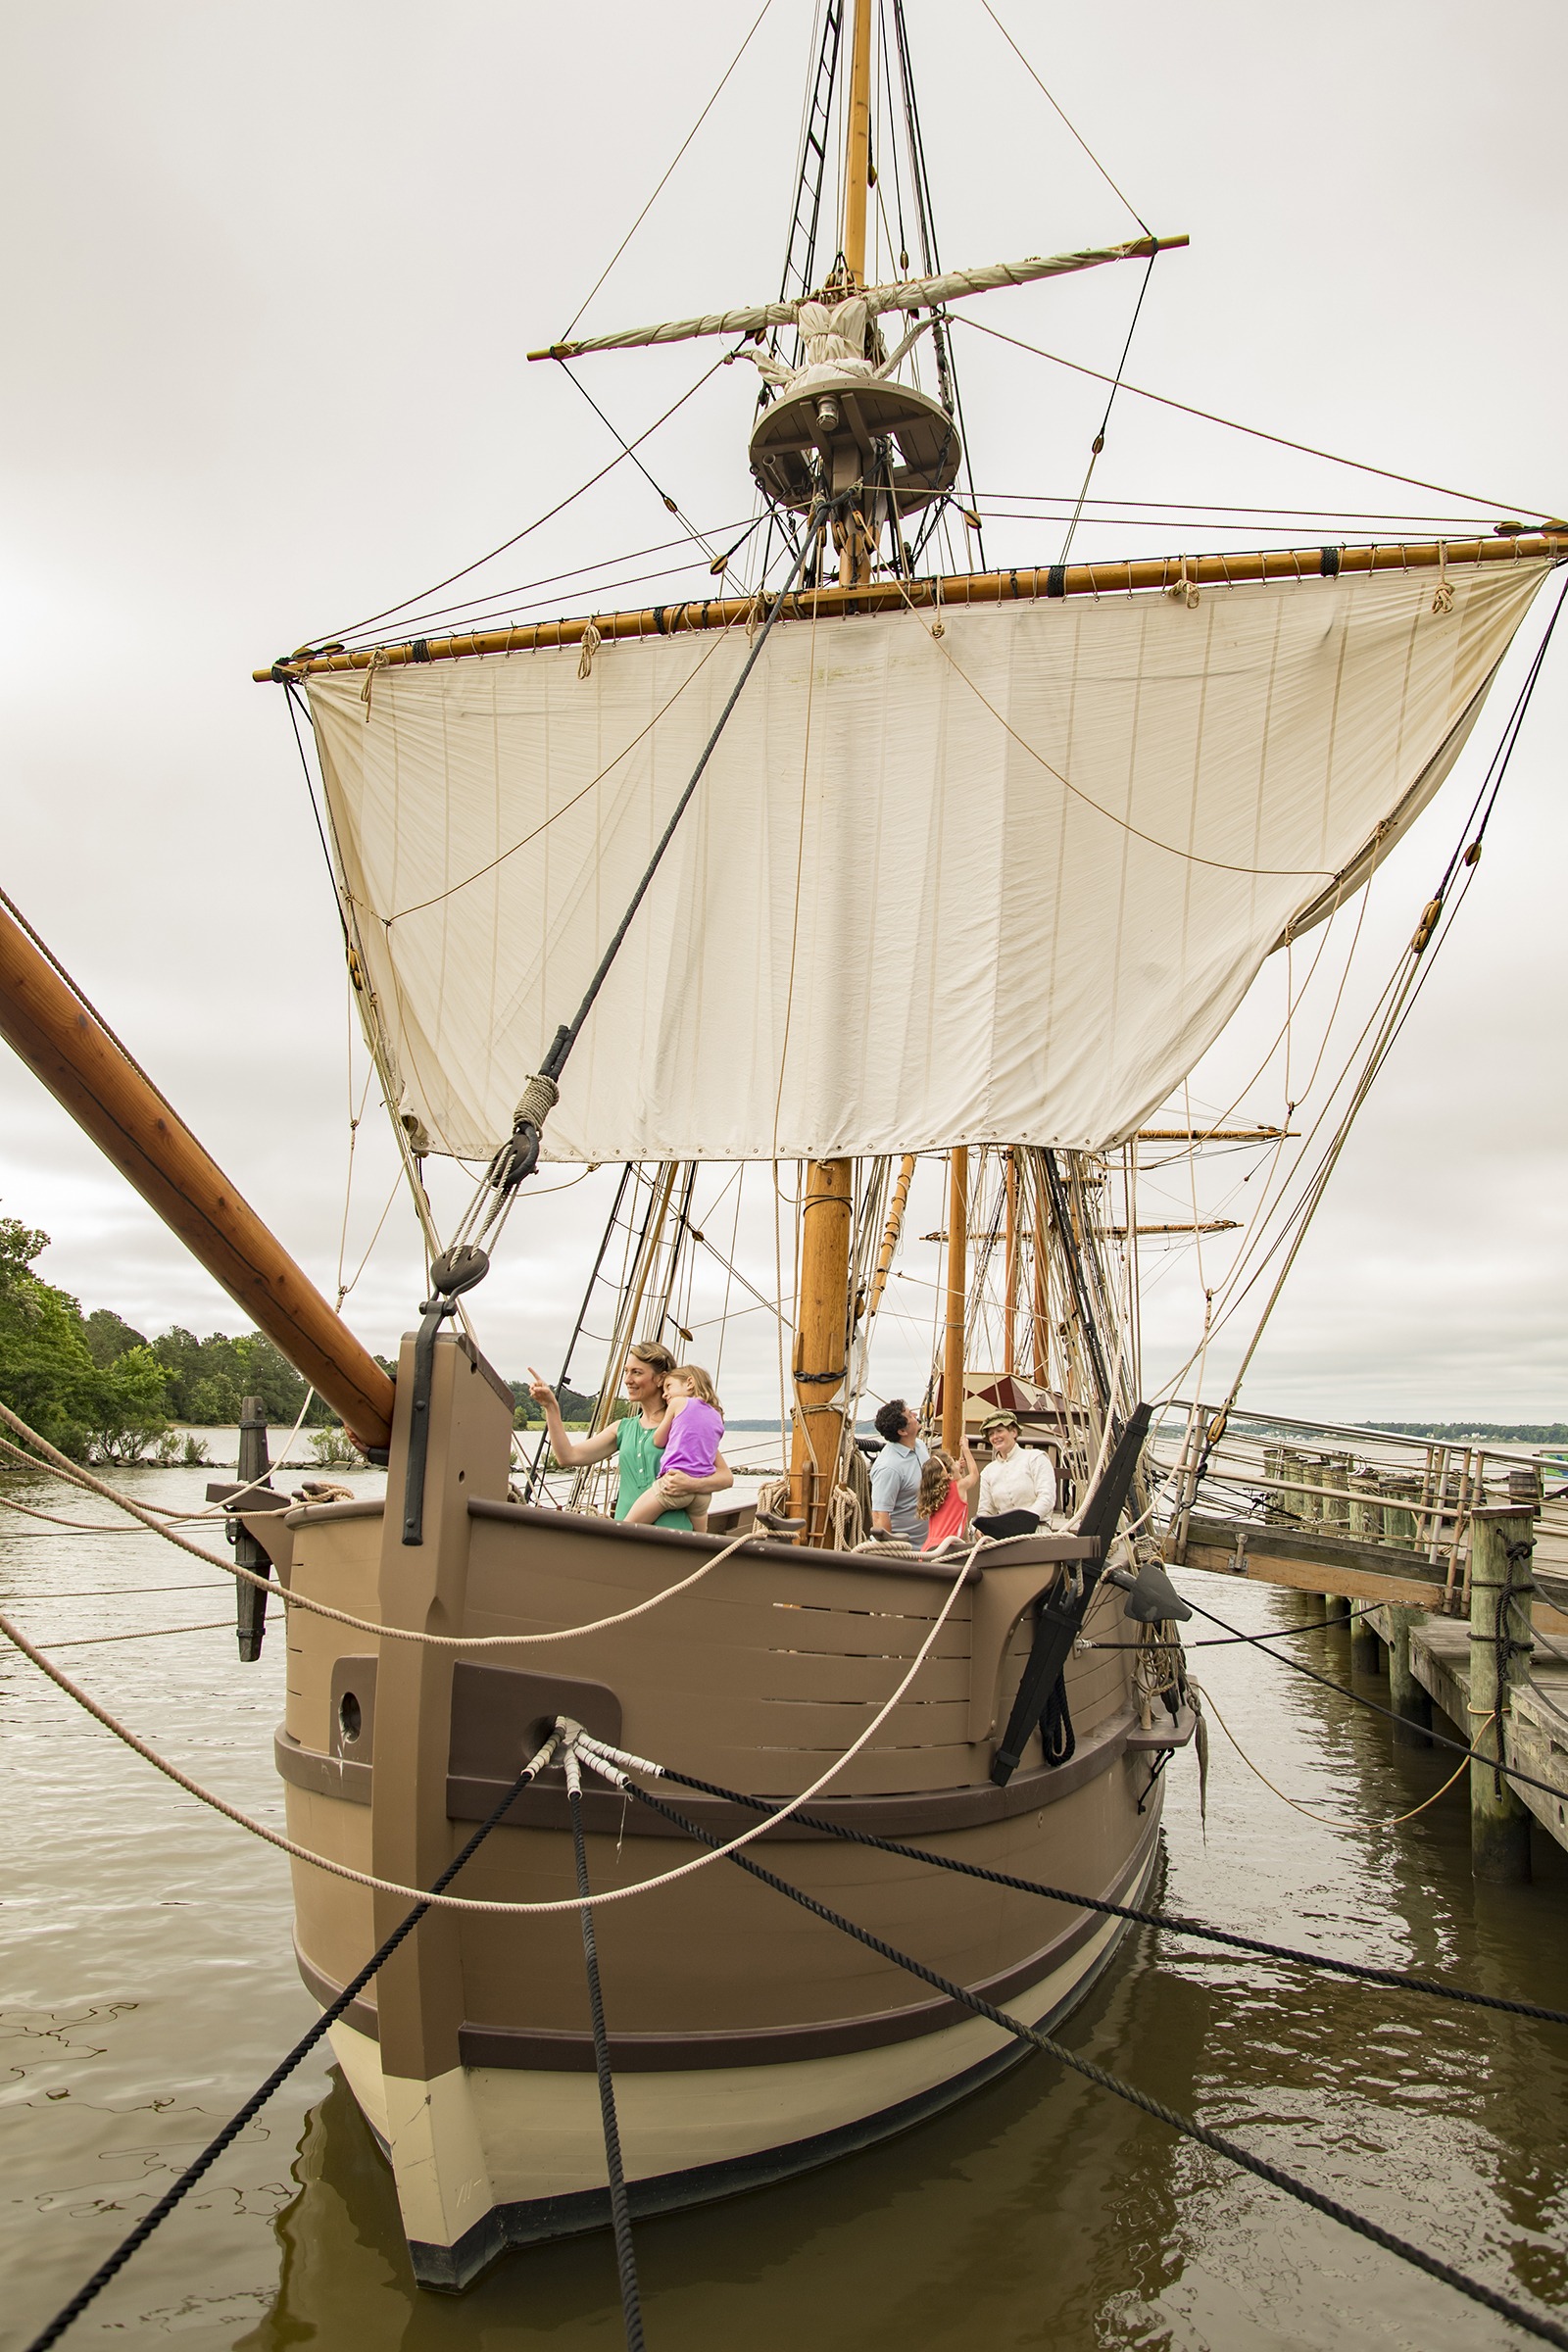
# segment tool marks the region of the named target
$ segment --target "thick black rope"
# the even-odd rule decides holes
[[[898,1949],[750,1859],[744,1852],[730,1852],[725,1858],[856,1940],[1020,2040],[1036,2046],[1088,2081],[1350,2230],[1532,2334],[1568,2351],[1568,2328],[1539,2315],[1316,2189],[1267,2161],[1144,2093],[1053,2038]],[[724,1842],[632,1784],[628,1784],[638,1800],[699,1843],[717,1849]]]
[[[915,1845],[877,1837],[816,1814],[798,1812],[789,1817],[803,1826],[847,1841],[1078,1908],[1220,1943],[1246,1952],[1359,1981],[1568,2027],[1568,2011],[1490,1995],[1392,1969],[1350,1962],[1302,1948],[1290,1947],[1208,1926],[1186,1916],[1087,1895],[1004,1873]],[[662,1778],[766,1815],[777,1810],[784,1800],[766,1800],[720,1787],[664,1767]]]
[[[1265,1654],[1353,1703],[1396,1724],[1407,1727],[1410,1719],[1285,1653],[1267,1646],[1274,1637],[1250,1635],[1233,1628],[1196,1601],[1190,1602],[1193,1610],[1236,1639],[1261,1648]],[[1562,1789],[1490,1755],[1475,1746],[1421,1726],[1422,1737],[1433,1744],[1498,1770],[1505,1778],[1523,1786],[1535,1788],[1560,1802]]]
[[[645,2341],[628,2200],[625,2183],[597,1953],[582,1819],[580,1789],[569,1777],[567,1789],[578,1892],[583,1899],[580,1917],[617,2273],[627,2352],[644,2352]]]
[[[430,1909],[428,1900],[416,1904],[356,1976],[173,2183],[27,2347],[25,2352],[42,2352],[58,2340],[194,2186],[348,2008]],[[524,1768],[504,1796],[430,1888],[431,1895],[443,1892],[548,1759],[543,1748]]]
[[[572,1021],[560,1027],[542,1065],[542,1074],[553,1082],[559,1080],[562,1071],[711,757],[772,631],[817,541],[817,531],[827,510],[818,503],[808,517],[794,564],[769,609],[735,684],[658,842],[643,874],[590,982]]]

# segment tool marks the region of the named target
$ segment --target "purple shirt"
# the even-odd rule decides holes
[[[676,1416],[669,1440],[660,1459],[660,1473],[678,1470],[694,1477],[706,1478],[713,1473],[717,1451],[724,1430],[723,1416],[715,1407],[694,1396],[684,1404]]]

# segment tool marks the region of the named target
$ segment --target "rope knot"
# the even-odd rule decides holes
[[[585,627],[582,639],[578,669],[578,678],[586,681],[591,675],[594,658],[603,641],[602,633],[594,620],[590,618]]]
[[[360,697],[365,710],[365,723],[370,723],[373,682],[378,671],[386,667],[390,661],[389,650],[383,646],[372,649]]]
[[[1177,581],[1169,585],[1165,592],[1174,600],[1180,603],[1188,610],[1195,610],[1200,604],[1200,588],[1190,574],[1188,558],[1183,557],[1180,561],[1180,575]]]
[[[514,1112],[514,1126],[528,1124],[541,1131],[550,1112],[559,1101],[559,1090],[554,1081],[543,1074],[535,1074],[527,1079]]]
[[[1431,611],[1436,615],[1444,615],[1451,612],[1454,607],[1454,590],[1446,575],[1446,543],[1440,540],[1439,547],[1440,562],[1439,568],[1439,579],[1432,598]]]

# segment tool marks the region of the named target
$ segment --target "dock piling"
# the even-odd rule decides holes
[[[264,1398],[248,1395],[241,1401],[237,1473],[241,1485],[269,1480],[270,1468],[268,1442],[268,1416]],[[242,1581],[236,1581],[236,1628],[240,1661],[253,1664],[259,1660],[265,1636],[267,1593],[262,1587]],[[237,1522],[232,1522],[235,1564],[264,1576],[270,1576],[270,1558],[261,1543]]]
[[[1394,1728],[1395,1744],[1429,1746],[1432,1718],[1432,1697],[1414,1674],[1411,1649],[1412,1631],[1424,1621],[1425,1611],[1392,1603],[1385,1611],[1392,1637],[1388,1652],[1390,1703],[1399,1720]]]
[[[1496,1883],[1530,1879],[1530,1812],[1497,1766],[1505,1760],[1506,1719],[1512,1688],[1529,1680],[1532,1651],[1533,1520],[1530,1513],[1508,1505],[1477,1510],[1472,1519],[1469,1666],[1470,1742],[1484,1753],[1470,1763],[1472,1873],[1476,1878]]]

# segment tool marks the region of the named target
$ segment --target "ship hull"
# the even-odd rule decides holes
[[[291,1608],[288,1714],[275,1741],[291,1832],[308,1849],[404,1886],[429,1885],[496,1804],[556,1716],[716,1786],[780,1800],[809,1788],[853,1745],[930,1645],[906,1693],[808,1809],[848,1829],[1105,1900],[1136,1900],[1153,1866],[1162,1758],[1187,1726],[1135,1703],[1119,1594],[1102,1590],[1084,1629],[1118,1647],[1080,1649],[1064,1676],[1077,1745],[1054,1767],[1035,1737],[1005,1788],[991,1782],[990,1763],[1033,1637],[1032,1604],[1084,1547],[1067,1536],[995,1546],[966,1569],[753,1542],[630,1624],[600,1623],[666,1592],[724,1548],[718,1539],[640,1531],[504,1501],[509,1411],[461,1346],[438,1348],[422,1543],[405,1543],[401,1511],[364,1502],[293,1512],[265,1532],[290,1589],[385,1625],[480,1639],[584,1628],[564,1642],[474,1651],[370,1637]],[[722,1860],[598,1907],[597,1934],[624,2162],[634,2212],[656,2213],[764,2185],[902,2131],[990,2080],[1028,2046]],[[455,1892],[499,1904],[562,1902],[557,1913],[431,1912],[332,2031],[342,2072],[391,2162],[416,2277],[430,2287],[463,2287],[505,2248],[598,2227],[607,2217],[607,2177],[565,1791],[557,1769],[518,1797],[465,1870]],[[946,1978],[1032,2024],[1063,2017],[1111,1960],[1123,1922],[782,1821],[751,1848],[771,1872]],[[407,1900],[295,1864],[296,1947],[305,1984],[324,2006],[406,1914]],[[589,1787],[582,1807],[594,1890],[635,1889],[702,1851],[688,1836],[611,1788]],[[758,1820],[738,1803],[665,1784],[661,1794],[708,1834],[731,1838]],[[396,1443],[388,1494],[402,1499]]]

